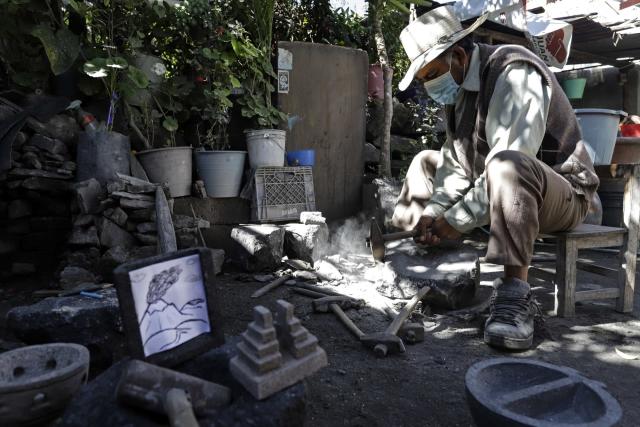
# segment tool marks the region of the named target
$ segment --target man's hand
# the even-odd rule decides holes
[[[439,242],[439,238],[432,233],[432,228],[434,221],[432,217],[424,215],[426,216],[421,216],[419,220],[414,229],[418,231],[418,234],[413,238],[416,243],[427,245],[437,245]]]
[[[434,221],[432,225],[432,233],[436,235],[439,239],[456,240],[460,238],[462,234],[453,227],[447,222],[443,216],[441,216]]]
[[[461,237],[461,233],[451,226],[442,216],[435,219],[428,216],[422,216],[418,222],[415,228],[418,232],[418,236],[414,237],[414,242],[427,245],[438,245],[442,239],[452,240],[456,240]]]

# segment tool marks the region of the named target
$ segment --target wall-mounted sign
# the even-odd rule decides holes
[[[278,93],[288,94],[289,92],[290,79],[289,76],[289,71],[285,70],[278,70]]]

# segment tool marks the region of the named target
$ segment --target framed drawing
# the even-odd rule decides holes
[[[165,366],[173,366],[212,348],[224,344],[224,338],[219,308],[220,304],[214,282],[212,254],[208,248],[198,248],[179,251],[124,264],[115,269],[114,273],[121,314],[130,351],[132,357]]]

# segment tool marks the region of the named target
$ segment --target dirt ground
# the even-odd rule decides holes
[[[332,314],[314,314],[309,298],[291,292],[285,285],[255,300],[248,297],[263,283],[240,281],[238,273],[229,272],[219,276],[219,288],[221,293],[225,333],[229,336],[241,333],[252,319],[252,306],[260,304],[273,308],[277,299],[285,299],[296,305],[296,314],[310,331],[318,337],[329,358],[330,365],[306,380],[308,394],[306,424],[312,426],[472,426],[473,422],[466,403],[464,384],[465,371],[474,363],[487,358],[509,356],[536,359],[574,368],[592,379],[605,383],[623,407],[622,426],[637,426],[640,414],[638,378],[640,373],[640,360],[627,360],[616,353],[615,346],[640,353],[640,298],[636,299],[634,315],[623,315],[615,312],[609,303],[579,305],[576,318],[567,319],[545,316],[545,327],[537,329],[533,349],[519,353],[504,353],[486,346],[482,340],[483,314],[469,321],[450,316],[445,313],[435,314],[428,311],[424,321],[427,330],[425,342],[407,347],[406,353],[390,355],[383,359],[376,358],[372,351],[364,348]],[[380,309],[366,308],[347,313],[365,333],[383,331],[390,319]],[[8,307],[29,303],[28,293],[39,286],[32,281],[20,287],[0,288],[0,315],[3,319]],[[492,281],[500,275],[498,266],[481,264],[481,285],[475,302],[480,302],[489,297]],[[531,280],[534,293],[547,313],[553,309],[553,284]],[[354,295],[354,290],[367,300],[380,298],[374,286],[369,290],[347,284],[328,286],[331,290]],[[615,255],[590,252],[581,253],[582,258],[613,266]],[[596,276],[580,273],[580,283],[603,283]],[[482,255],[483,242],[476,241]],[[6,331],[0,330],[3,338]]]
[[[640,415],[638,376],[640,372],[640,360],[626,360],[615,353],[615,347],[631,348],[640,354],[640,301],[636,299],[636,309],[633,315],[623,315],[614,311],[612,304],[604,303],[579,305],[576,318],[568,319],[546,316],[544,328],[537,329],[533,349],[518,353],[505,353],[486,346],[482,339],[483,315],[469,322],[443,315],[431,315],[424,320],[428,330],[425,341],[407,348],[407,352],[379,359],[356,340],[332,314],[314,314],[309,299],[281,287],[256,300],[248,298],[250,294],[263,284],[235,282],[230,275],[225,275],[220,285],[225,299],[225,329],[230,336],[241,333],[251,319],[251,307],[257,303],[274,308],[276,299],[285,299],[296,305],[296,314],[310,331],[318,337],[329,358],[329,366],[307,380],[308,394],[306,426],[472,426],[473,422],[466,403],[464,381],[466,370],[475,362],[489,358],[506,356],[536,359],[574,368],[590,378],[605,383],[624,409],[621,426],[637,426]],[[383,330],[389,321],[383,312],[371,308],[347,313],[365,333]],[[532,280],[532,287],[545,312],[553,311],[554,289],[552,284]],[[482,285],[477,297],[478,303],[489,296],[491,282],[500,275],[498,266],[482,264]],[[616,260],[614,255],[581,252],[582,258],[610,265]],[[586,274],[580,276],[581,283],[602,283],[597,276]],[[338,293],[349,285],[329,287]]]

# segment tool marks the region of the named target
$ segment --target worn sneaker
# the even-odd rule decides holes
[[[532,299],[529,284],[521,280],[513,278],[497,279],[494,283],[494,291],[491,298],[490,315],[485,324],[484,341],[489,345],[505,349],[524,350],[531,347],[533,339],[534,321],[537,305]]]

